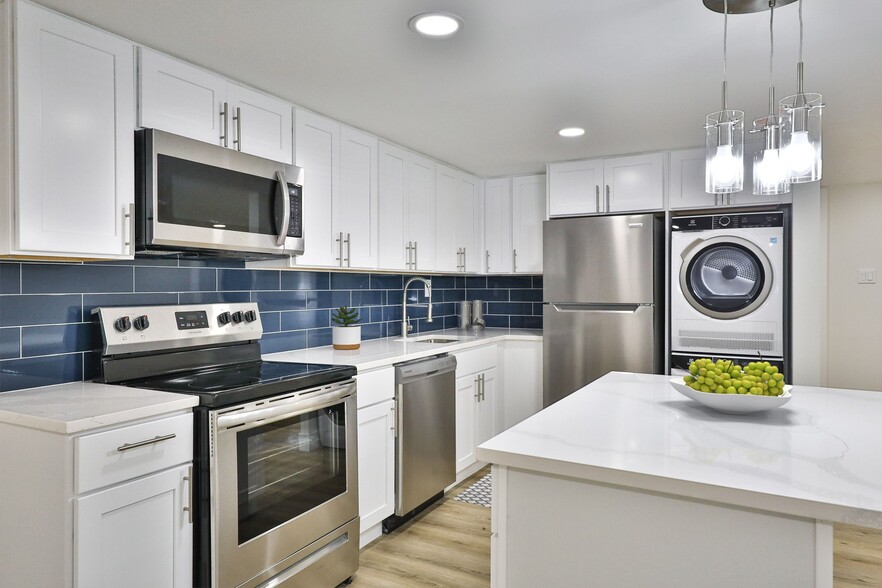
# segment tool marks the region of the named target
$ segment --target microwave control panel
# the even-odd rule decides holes
[[[303,237],[302,210],[302,186],[289,184],[290,203],[290,219],[287,236],[299,238]]]

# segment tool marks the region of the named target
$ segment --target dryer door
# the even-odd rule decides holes
[[[706,239],[697,239],[685,249],[682,255],[683,260],[679,277],[681,290],[689,304],[704,315],[718,319],[733,319],[750,314],[764,303],[771,290],[773,278],[769,260],[762,250],[749,241],[735,236],[725,236]]]

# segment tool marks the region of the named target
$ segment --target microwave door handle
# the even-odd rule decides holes
[[[277,238],[277,245],[282,246],[285,244],[290,224],[290,212],[291,206],[288,185],[283,172],[280,170],[275,173],[278,181],[278,187],[276,197],[277,204],[280,198],[282,215],[281,224]]]

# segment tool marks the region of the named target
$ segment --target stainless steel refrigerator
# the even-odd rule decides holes
[[[544,377],[543,403],[546,407],[612,370],[661,374],[663,370],[663,349],[664,235],[663,220],[651,214],[555,219],[543,224],[544,292],[543,301]]]

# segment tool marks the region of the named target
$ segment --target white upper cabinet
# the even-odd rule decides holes
[[[485,180],[484,193],[484,223],[485,249],[482,273],[512,273],[513,251],[512,247],[511,178],[497,178]]]
[[[575,216],[601,213],[605,214],[646,210],[661,210],[664,206],[664,173],[665,153],[660,152],[639,155],[549,164],[547,168],[549,176],[548,212],[550,217]]]
[[[435,270],[449,272],[480,272],[480,262],[479,237],[481,233],[480,224],[480,180],[472,175],[436,163],[435,181],[436,265]]]
[[[335,206],[339,201],[341,148],[340,143],[340,123],[297,108],[296,113],[296,155],[295,159],[296,165],[304,169],[303,210],[304,242],[304,254],[295,257],[296,265],[315,266],[329,266],[340,265],[342,243],[334,238],[334,220]]]
[[[341,265],[345,267],[362,268],[376,268],[378,261],[378,244],[377,221],[379,208],[378,191],[378,140],[374,137],[341,125],[341,146],[339,204],[335,206],[334,232],[342,241],[344,247]]]
[[[379,194],[380,210],[378,216],[379,262],[380,269],[420,271],[432,271],[435,265],[435,163],[429,159],[387,143],[379,142]]]
[[[745,143],[744,156],[744,186],[740,192],[728,194],[709,194],[705,192],[705,148],[671,151],[670,158],[669,207],[672,210],[774,204],[792,201],[791,193],[773,196],[757,196],[753,194],[753,177],[752,168],[754,155],[761,145],[757,142]]]
[[[0,230],[0,253],[93,258],[131,258],[133,254],[131,208],[134,201],[134,157],[135,101],[134,44],[125,40],[32,4],[6,2],[0,9],[0,23],[3,27],[0,73],[11,69],[12,37],[15,41],[13,88],[5,88],[7,77],[0,84],[4,127],[0,155],[16,184],[4,178],[0,196],[5,224]],[[14,7],[16,16],[14,34],[10,38],[9,17]],[[14,95],[14,126],[9,120]]]
[[[254,155],[290,164],[292,160],[292,106],[286,102],[232,82],[220,76],[171,57],[146,48],[140,48],[140,100],[139,123],[142,127],[159,129],[198,140],[213,143]]]
[[[605,159],[604,164],[604,212],[609,213],[625,212],[641,210],[656,210],[664,208],[664,152]]]
[[[542,225],[545,218],[546,188],[546,175],[536,175],[516,177],[512,179],[511,231],[513,253],[512,260],[514,273],[541,273],[543,248]]]
[[[548,164],[549,191],[548,198],[548,212],[550,217],[576,216],[601,212],[601,191],[603,187],[603,159],[555,163]]]

